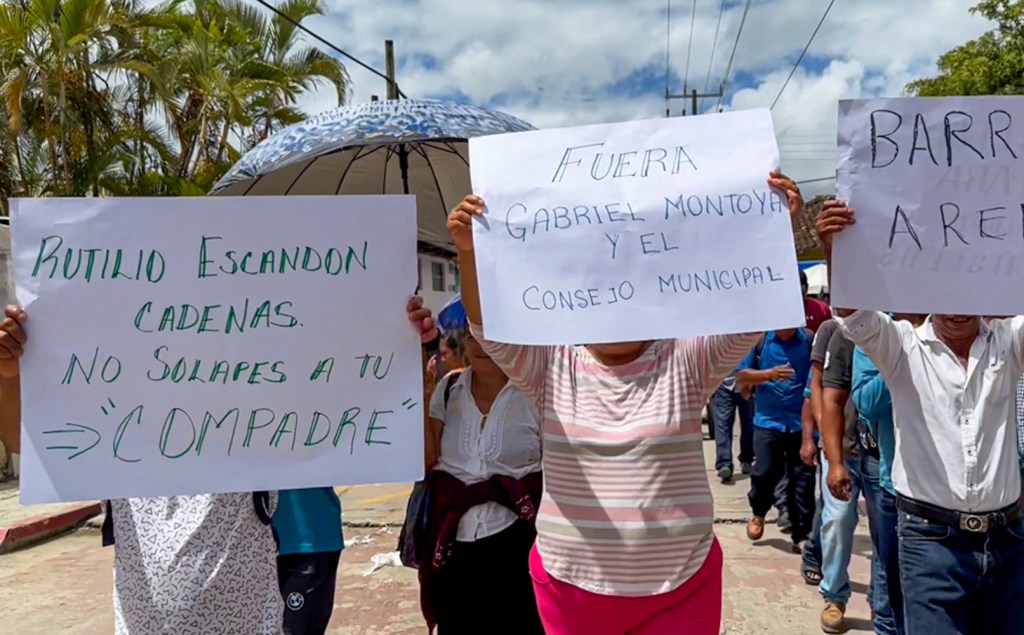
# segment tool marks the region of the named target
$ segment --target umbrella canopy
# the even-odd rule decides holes
[[[368,103],[329,111],[278,132],[249,151],[213,188],[212,195],[339,195],[416,194],[417,200],[418,237],[421,241],[450,252],[452,246],[444,225],[448,211],[471,191],[468,158],[468,138],[493,134],[533,130],[531,125],[511,115],[478,107],[435,100],[399,100]]]

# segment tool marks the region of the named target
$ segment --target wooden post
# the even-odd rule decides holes
[[[394,50],[394,44],[393,40],[387,39],[385,42],[385,73],[387,77],[387,100],[396,100],[399,98],[396,77]]]

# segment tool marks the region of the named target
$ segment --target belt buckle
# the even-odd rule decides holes
[[[977,533],[987,533],[990,526],[990,518],[986,515],[960,514],[959,526],[961,530]]]

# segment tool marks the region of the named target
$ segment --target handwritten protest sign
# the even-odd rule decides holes
[[[29,314],[29,342],[22,365],[23,425],[22,499],[25,503],[295,488],[373,482],[405,482],[422,476],[422,389],[420,340],[406,319],[405,306],[416,285],[415,207],[413,197],[299,197],[147,199],[54,199],[13,201],[13,235],[18,296]]]
[[[529,344],[594,343],[754,331],[803,325],[804,321],[791,223],[783,194],[766,186],[769,171],[778,167],[778,152],[769,111],[760,110],[489,136],[469,141],[473,190],[488,204],[485,218],[474,226],[476,260],[486,335],[495,340]]]
[[[1024,313],[1024,97],[957,97],[842,101],[839,106],[839,194],[856,212],[856,224],[839,236],[834,244],[833,303],[843,307],[921,313],[1008,315]]]

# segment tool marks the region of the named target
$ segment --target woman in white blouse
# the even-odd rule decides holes
[[[532,513],[525,513],[522,502],[514,498],[529,489],[534,506],[539,498],[541,461],[539,414],[533,403],[509,383],[506,375],[468,334],[465,340],[466,368],[439,381],[430,402],[429,413],[433,439],[438,440],[439,453],[432,473],[433,519],[447,514],[450,521],[459,518],[443,563],[430,582],[439,635],[514,633],[518,635],[543,634],[536,607],[527,561],[535,536]],[[492,500],[474,505],[473,493],[488,489]],[[442,477],[455,485],[442,488],[436,477]],[[431,565],[421,565],[421,583],[423,570]]]

